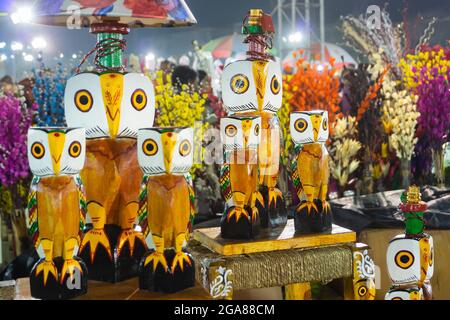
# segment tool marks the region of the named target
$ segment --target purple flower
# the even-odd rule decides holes
[[[18,98],[9,95],[0,97],[0,184],[7,187],[16,183],[20,179],[26,178],[29,174],[27,155],[27,131],[31,124],[33,115],[38,105],[34,105],[28,110]]]

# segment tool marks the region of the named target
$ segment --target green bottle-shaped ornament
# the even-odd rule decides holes
[[[418,235],[423,233],[424,229],[425,222],[423,217],[427,207],[426,203],[421,200],[421,196],[419,187],[415,186],[410,186],[407,191],[402,193],[401,198],[401,202],[400,209],[405,218],[405,231],[406,235]]]

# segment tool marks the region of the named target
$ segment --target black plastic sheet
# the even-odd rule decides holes
[[[334,223],[346,228],[359,232],[366,228],[404,228],[403,216],[398,208],[400,201],[400,196],[403,190],[393,191],[383,192],[355,197],[346,197],[330,201],[334,218]],[[424,216],[427,229],[450,229],[450,189],[440,189],[436,187],[425,187],[421,189],[422,195],[422,200],[427,203],[428,209]]]

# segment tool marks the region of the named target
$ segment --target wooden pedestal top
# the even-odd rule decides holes
[[[337,225],[333,225],[331,232],[318,234],[299,235],[295,235],[294,220],[290,218],[285,226],[273,229],[262,229],[260,234],[257,238],[248,240],[232,240],[222,238],[220,234],[220,227],[200,229],[194,230],[193,238],[213,251],[226,256],[233,255],[256,253],[292,249],[309,248],[356,242],[356,234],[354,231],[341,227]]]

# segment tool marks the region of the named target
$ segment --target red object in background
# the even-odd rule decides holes
[[[136,17],[146,17],[163,18],[167,18],[167,9],[162,5],[158,4],[156,0],[124,0],[124,6],[132,11],[132,15]],[[166,7],[169,5],[166,3]]]
[[[90,8],[94,8],[98,9],[107,7],[108,6],[113,4],[116,0],[75,0],[83,7]]]

